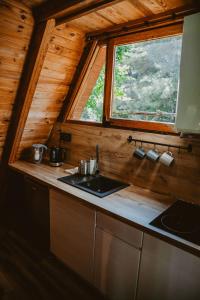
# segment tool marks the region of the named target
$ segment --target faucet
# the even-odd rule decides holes
[[[96,148],[96,174],[99,174],[100,170],[99,172],[99,146],[97,143]]]

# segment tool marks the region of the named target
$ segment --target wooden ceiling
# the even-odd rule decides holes
[[[69,22],[72,25],[82,29],[86,33],[106,28],[110,27],[117,24],[124,23],[130,21],[139,19],[144,17],[148,17],[160,13],[165,12],[169,10],[178,8],[185,5],[191,5],[195,1],[187,0],[127,0],[125,1],[121,1],[117,3],[102,9],[100,9],[96,12],[91,13]]]
[[[53,125],[56,121],[64,100],[69,89],[75,72],[85,45],[85,34],[126,22],[139,19],[146,16],[150,16],[176,8],[188,5],[194,4],[199,1],[183,0],[128,0],[124,1],[108,1],[109,5],[87,14],[84,9],[77,19],[72,11],[68,11],[68,17],[69,21],[55,27],[51,37],[48,49],[35,91],[18,152],[18,158],[25,147],[29,147],[34,143],[45,143],[47,140]],[[58,14],[59,6],[66,5],[66,1],[25,0],[20,1],[14,0],[3,0],[0,4],[0,89],[0,159],[2,153],[13,106],[23,67],[34,24],[34,22],[31,9],[34,9],[34,14],[40,18],[48,15],[50,17],[56,10],[57,21],[63,19],[63,14]],[[84,0],[81,5],[86,5],[97,4],[104,1]],[[67,1],[70,5],[71,1]]]

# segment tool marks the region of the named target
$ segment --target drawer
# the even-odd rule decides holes
[[[140,248],[142,247],[143,232],[127,224],[112,217],[107,215],[100,212],[97,212],[97,226],[110,233],[122,240],[130,244],[135,247]]]

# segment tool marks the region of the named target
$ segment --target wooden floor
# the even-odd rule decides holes
[[[70,299],[90,300],[103,299],[96,291],[91,288],[71,271],[64,266],[51,254],[42,254],[31,247],[20,237],[14,231],[2,230],[0,228],[0,300],[44,300],[50,300],[54,299],[59,300],[65,299],[66,300]]]

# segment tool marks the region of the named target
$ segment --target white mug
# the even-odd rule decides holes
[[[160,163],[164,164],[164,165],[169,167],[173,162],[174,160],[173,154],[170,152],[169,151],[162,153],[162,154],[159,159]]]

